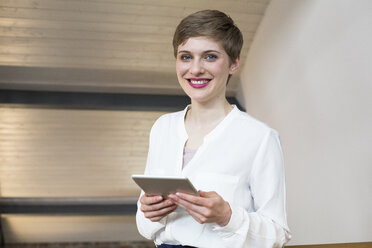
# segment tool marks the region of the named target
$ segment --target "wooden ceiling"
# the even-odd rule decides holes
[[[242,54],[243,63],[253,37],[270,0],[155,0],[8,0],[0,0],[0,89],[21,89],[44,90],[99,92],[147,93],[170,94],[182,94],[182,90],[178,85],[174,67],[175,62],[171,45],[173,33],[176,26],[182,18],[189,14],[202,9],[218,9],[230,15],[235,21],[243,33],[245,42]],[[228,90],[228,95],[234,95],[239,77],[233,77]]]

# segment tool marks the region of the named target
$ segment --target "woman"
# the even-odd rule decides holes
[[[230,77],[238,70],[240,61],[239,56],[243,41],[240,30],[235,26],[231,18],[219,11],[205,10],[190,15],[181,21],[175,32],[173,42],[178,81],[185,92],[191,99],[191,104],[182,111],[164,115],[156,121],[151,131],[148,157],[145,174],[158,175],[174,175],[187,177],[199,190],[200,196],[178,193],[169,195],[167,199],[157,196],[150,196],[142,192],[138,202],[137,221],[138,230],[145,237],[153,240],[158,247],[282,247],[290,238],[286,215],[284,171],[281,148],[277,132],[228,103],[225,96],[227,83]]]

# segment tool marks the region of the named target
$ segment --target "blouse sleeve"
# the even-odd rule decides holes
[[[137,205],[136,222],[138,230],[141,235],[147,239],[154,240],[155,240],[156,234],[165,227],[165,222],[166,217],[165,217],[158,222],[153,222],[145,217],[143,213],[140,209],[141,205],[138,199]],[[143,193],[144,192],[141,192],[141,197]]]
[[[137,204],[136,222],[139,233],[144,237],[148,239],[155,240],[155,237],[157,233],[161,230],[165,228],[166,218],[166,217],[157,222],[153,222],[144,216],[144,213],[140,210],[141,206],[141,204],[139,200],[138,199]],[[154,154],[153,149],[155,146],[154,141],[155,143],[156,137],[157,121],[153,126],[150,133],[149,145],[149,149],[147,159],[146,165],[145,174],[149,174],[150,169],[151,171],[153,161],[154,159]],[[144,193],[145,192],[141,191],[140,197],[144,194]]]
[[[278,135],[275,131],[271,130],[262,142],[254,162],[250,177],[250,188],[254,204],[254,212],[249,212],[241,207],[231,205],[232,215],[228,224],[223,227],[214,224],[213,228],[230,247],[281,247],[290,240],[291,237],[286,218],[286,205],[285,176],[281,146]]]

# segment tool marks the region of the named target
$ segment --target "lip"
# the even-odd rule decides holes
[[[211,80],[212,79],[206,78],[191,78],[187,79],[188,82],[191,87],[198,89],[203,88],[207,86]],[[199,83],[192,83],[196,81]]]

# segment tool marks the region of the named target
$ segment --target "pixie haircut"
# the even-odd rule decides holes
[[[174,56],[176,57],[179,45],[185,43],[189,38],[203,36],[210,38],[219,43],[220,43],[229,57],[231,62],[235,61],[240,54],[243,43],[243,37],[241,32],[232,19],[223,12],[216,10],[201,10],[186,17],[180,22],[175,31],[173,39]]]

